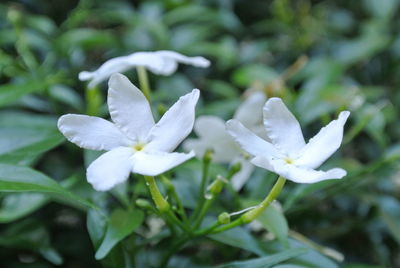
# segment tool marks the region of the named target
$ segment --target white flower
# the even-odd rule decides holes
[[[315,169],[328,159],[340,146],[343,136],[343,128],[350,112],[344,111],[340,113],[338,119],[331,122],[325,127],[306,144],[299,124],[297,120],[284,104],[280,98],[271,98],[266,103],[263,110],[265,128],[271,143],[261,138],[253,133],[236,120],[231,120],[227,122],[227,129],[229,133],[242,148],[253,156],[251,162],[255,165],[266,169],[276,173],[283,177],[298,183],[312,183],[329,179],[340,179],[346,175],[346,171],[340,168],[334,168],[325,172]]]
[[[229,163],[233,164],[239,162],[241,163],[241,169],[232,179],[232,184],[235,190],[239,190],[248,179],[254,169],[254,167],[246,158],[243,151],[230,136],[226,130],[225,123],[221,118],[214,116],[201,116],[196,119],[194,130],[199,139],[187,139],[183,145],[186,150],[194,150],[197,157],[202,157],[207,149],[213,149],[213,161],[217,163]],[[235,119],[241,122],[250,129],[260,135],[265,135],[265,131],[262,127],[262,107],[266,99],[265,95],[261,92],[255,92],[248,97],[239,107],[234,116]]]
[[[195,106],[199,97],[199,90],[195,89],[190,93],[180,98],[163,116],[156,124],[151,113],[150,105],[140,90],[133,85],[126,77],[120,74],[115,74],[110,77],[108,95],[108,105],[113,123],[98,117],[83,115],[68,114],[61,117],[58,121],[58,127],[67,139],[83,148],[94,150],[104,150],[108,151],[91,163],[87,170],[87,178],[96,190],[103,191],[108,190],[117,184],[124,182],[131,172],[151,176],[156,176],[178,165],[194,156],[194,151],[188,154],[172,152],[192,130],[195,116]]]
[[[154,73],[160,75],[170,75],[175,72],[179,63],[191,65],[204,68],[209,66],[210,62],[206,59],[202,57],[188,57],[173,51],[156,51],[154,52],[138,52],[125,56],[117,57],[109,60],[102,64],[96,71],[92,72],[84,71],[79,73],[79,79],[82,81],[91,80],[88,87],[91,88],[110,77],[114,73],[121,73],[138,66],[142,66]]]

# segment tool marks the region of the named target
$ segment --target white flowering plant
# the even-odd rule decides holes
[[[191,2],[185,1],[81,1],[77,4],[61,0],[48,9],[33,1],[10,1],[18,4],[0,4],[0,24],[4,26],[0,31],[0,98],[0,258],[4,267],[188,267],[367,268],[362,263],[387,267],[399,267],[397,255],[400,214],[398,161],[400,157],[396,104],[399,95],[390,88],[398,79],[396,70],[387,81],[378,79],[397,58],[396,42],[389,42],[381,28],[397,30],[380,17],[391,1],[386,1],[379,9],[368,1],[368,10],[380,10],[364,28],[350,27],[355,9],[350,13],[329,1],[320,4],[290,1],[273,1],[272,5],[260,3],[249,11],[244,1]],[[268,19],[258,19],[256,12],[270,15]],[[349,41],[349,33],[355,34],[360,33],[356,40]],[[44,14],[54,14],[53,19],[35,13],[34,9]],[[386,44],[390,51],[379,51]]]

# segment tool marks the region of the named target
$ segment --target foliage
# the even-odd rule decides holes
[[[212,64],[207,70],[181,65],[178,72],[168,77],[149,74],[153,93],[153,110],[163,111],[182,95],[196,88],[201,89],[201,102],[197,107],[197,115],[217,115],[226,120],[231,119],[248,87],[262,90],[270,97],[277,96],[283,98],[301,123],[307,139],[344,109],[351,111],[342,147],[324,167],[339,166],[347,170],[348,175],[340,181],[326,181],[314,184],[287,183],[276,206],[271,206],[260,218],[257,226],[242,226],[220,233],[194,239],[171,258],[169,267],[310,267],[399,267],[400,231],[400,171],[398,167],[400,155],[400,94],[398,90],[400,68],[397,63],[400,57],[399,0],[325,1],[300,0],[206,1],[105,1],[84,0],[78,1],[16,0],[0,3],[0,256],[3,267],[49,267],[62,264],[68,267],[149,267],[157,265],[172,243],[166,230],[159,232],[154,215],[145,208],[152,205],[142,176],[132,174],[130,184],[120,185],[109,192],[95,192],[85,180],[85,167],[97,156],[95,152],[82,150],[63,139],[56,126],[57,117],[67,113],[89,114],[92,108],[87,106],[88,99],[96,98],[99,116],[107,117],[105,82],[95,97],[89,95],[85,83],[78,81],[78,73],[83,70],[93,70],[108,59],[138,51],[173,50],[191,56],[201,55],[211,60]],[[218,195],[203,226],[212,221],[222,212],[245,208],[263,199],[274,182],[275,175],[258,168],[238,195],[228,187]],[[186,209],[191,210],[196,206],[202,166],[201,160],[193,159],[171,173],[172,182]],[[212,163],[209,177],[228,176],[229,165]],[[133,70],[125,73],[137,85],[139,80]],[[173,196],[163,180],[163,193]]]

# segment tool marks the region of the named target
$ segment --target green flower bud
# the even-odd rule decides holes
[[[218,217],[218,222],[221,224],[226,224],[230,223],[230,217],[229,213],[225,212],[221,213]]]
[[[212,161],[213,157],[213,150],[211,149],[207,149],[205,153],[204,152],[203,161],[206,163],[210,163]]]
[[[151,204],[148,200],[144,199],[137,199],[135,202],[136,205],[141,208],[147,209],[151,209],[153,208]]]
[[[219,194],[222,190],[224,186],[227,182],[227,180],[223,177],[219,175],[218,175],[216,179],[209,185],[208,190],[211,194],[215,196],[215,195]]]

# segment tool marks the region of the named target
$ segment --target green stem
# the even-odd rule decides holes
[[[98,87],[96,86],[92,88],[87,88],[85,92],[86,102],[87,107],[86,110],[86,114],[93,116],[98,116],[99,114],[102,101],[102,98],[101,93]]]
[[[181,247],[185,245],[188,240],[189,242],[190,236],[185,236],[172,245],[170,249],[163,257],[160,263],[160,268],[166,268],[170,259]]]
[[[206,152],[204,157],[203,158],[203,162],[202,175],[200,187],[199,192],[199,199],[198,204],[193,213],[191,217],[195,221],[198,217],[200,212],[201,212],[205,202],[205,196],[204,198],[208,176],[209,168],[211,160],[212,159],[206,155],[210,153],[211,152]]]
[[[215,198],[214,194],[210,199],[206,199],[199,213],[197,218],[195,219],[194,224],[194,229],[197,229],[201,224],[206,213],[212,204]]]
[[[170,206],[169,204],[164,198],[160,192],[157,185],[155,180],[154,177],[150,176],[144,176],[147,186],[149,187],[150,193],[154,202],[155,203],[158,210],[162,213],[164,213],[170,210]]]
[[[215,229],[212,233],[218,233],[235,227],[240,225],[249,223],[253,221],[255,219],[267,209],[272,202],[277,198],[281,191],[286,181],[286,179],[280,176],[275,184],[265,199],[256,207],[242,215],[241,217],[234,221],[230,223]]]
[[[154,177],[150,176],[144,176],[146,181],[147,186],[149,187],[150,193],[154,202],[155,203],[158,210],[165,216],[166,220],[167,220],[177,225],[183,230],[188,233],[190,233],[190,232],[189,228],[180,221],[176,216],[171,209],[170,205],[164,198],[160,192],[157,185],[155,180]]]
[[[169,191],[169,192],[172,196],[176,202],[178,209],[178,211],[177,211],[184,221],[185,222],[189,221],[188,220],[183,204],[177,193],[175,188],[171,181],[164,175],[162,175],[161,178],[165,185],[169,186],[167,187]]]
[[[151,91],[147,73],[146,69],[142,66],[138,66],[137,69],[140,86],[141,89],[143,93],[149,102],[151,102]]]

